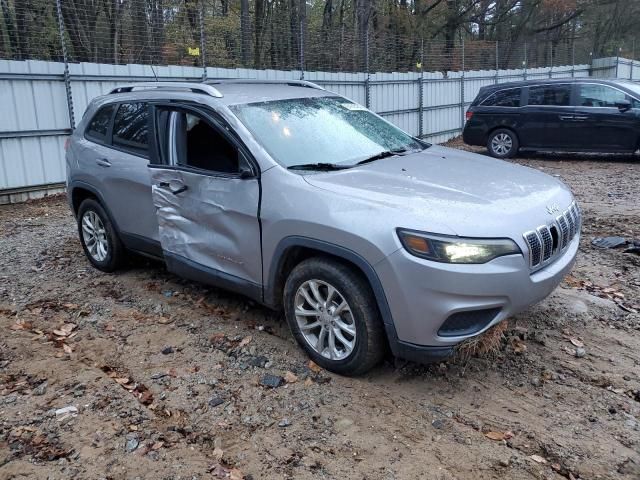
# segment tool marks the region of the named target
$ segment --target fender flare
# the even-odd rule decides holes
[[[308,248],[346,260],[357,266],[365,276],[373,292],[390,343],[397,338],[394,322],[382,284],[372,265],[361,255],[345,247],[324,241],[302,236],[288,236],[279,241],[274,252],[264,291],[264,304],[272,306],[278,305],[279,301],[276,297],[275,287],[277,278],[287,256],[287,252],[292,248],[297,247]]]
[[[74,215],[76,214],[75,210],[73,207],[73,194],[74,190],[79,189],[87,190],[92,193],[98,200],[100,204],[107,214],[110,220],[116,231],[120,236],[120,230],[118,225],[108,206],[103,197],[97,189],[92,185],[83,181],[75,180],[68,184],[67,190],[69,203]]]

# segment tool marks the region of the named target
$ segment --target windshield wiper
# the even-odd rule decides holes
[[[407,152],[407,149],[398,149],[396,150],[389,150],[380,152],[372,156],[360,161],[355,164],[360,165],[372,162],[381,159],[402,154]]]
[[[344,165],[329,163],[310,163],[308,164],[304,164],[294,165],[287,167],[290,170],[311,170],[326,171],[341,170],[350,168],[352,167],[348,165]]]

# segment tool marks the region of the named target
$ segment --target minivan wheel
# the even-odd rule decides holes
[[[382,323],[380,319],[376,303],[370,288],[366,281],[350,267],[333,260],[321,258],[311,258],[302,262],[295,267],[287,279],[284,290],[284,299],[285,316],[294,337],[315,363],[328,370],[345,375],[359,375],[369,370],[383,358],[387,347]]]
[[[122,264],[124,257],[124,249],[120,240],[108,216],[102,206],[96,201],[92,199],[86,199],[80,205],[77,216],[79,234],[82,246],[85,254],[94,267],[105,272],[113,272]]]
[[[487,147],[490,155],[496,158],[511,158],[518,152],[519,144],[517,137],[514,132],[508,129],[496,129],[489,137]]]

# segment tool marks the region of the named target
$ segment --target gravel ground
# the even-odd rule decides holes
[[[517,159],[521,163],[562,178],[573,188],[584,211],[585,223],[578,261],[570,277],[546,300],[507,322],[500,344],[489,354],[460,358],[428,367],[389,360],[362,378],[344,378],[319,369],[297,348],[280,316],[237,296],[182,280],[166,272],[161,264],[137,259],[122,273],[108,275],[91,268],[82,253],[72,217],[62,197],[0,208],[0,478],[153,479],[229,478],[234,479],[417,479],[608,479],[640,479],[640,297],[640,256],[620,250],[600,250],[591,245],[592,238],[609,234],[640,239],[640,161],[632,157],[579,157],[567,155]]]

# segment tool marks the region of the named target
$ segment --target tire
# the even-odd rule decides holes
[[[363,374],[380,362],[387,351],[387,342],[375,299],[369,285],[360,274],[346,265],[330,259],[315,257],[303,261],[293,269],[286,281],[283,298],[286,318],[293,335],[299,344],[316,364],[328,370],[339,374],[351,376]],[[314,283],[321,300],[331,296],[322,306],[314,292]],[[304,310],[307,316],[296,315],[296,306]],[[317,347],[324,329],[323,346]],[[315,323],[320,324],[313,328],[304,327]],[[329,294],[331,286],[335,289],[334,295]],[[329,348],[333,336],[334,349]],[[336,308],[342,304],[342,311]],[[315,303],[316,309],[310,301]]]
[[[519,148],[519,142],[516,134],[512,130],[501,128],[492,132],[489,137],[487,143],[487,148],[491,157],[502,159],[514,157],[517,153]]]
[[[99,202],[93,199],[85,199],[81,204],[79,208],[77,217],[79,237],[85,254],[92,265],[98,269],[105,272],[112,272],[116,270],[123,264],[125,256],[125,251],[121,241],[104,209]],[[98,244],[102,244],[103,248],[99,248]],[[92,238],[100,241],[91,241]]]

